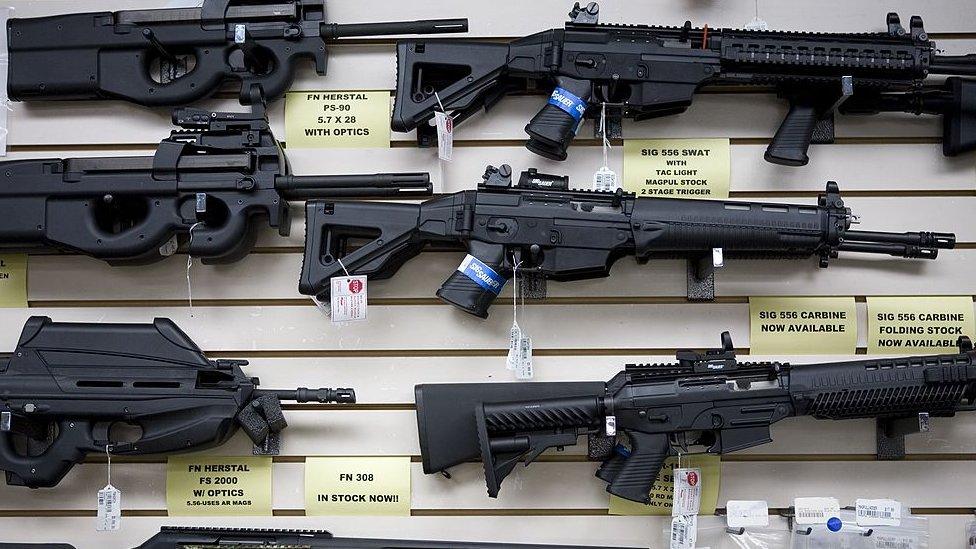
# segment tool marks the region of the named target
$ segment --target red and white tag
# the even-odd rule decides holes
[[[367,313],[367,277],[363,275],[357,276],[348,276],[332,277],[331,282],[330,305],[330,316],[333,323],[365,320]]]
[[[696,515],[699,513],[701,497],[701,484],[702,480],[700,468],[676,468],[673,470],[674,486],[674,493],[672,505],[672,516],[685,515]]]
[[[438,148],[438,158],[445,161],[451,161],[453,153],[453,119],[449,114],[439,111],[435,111],[435,125],[437,130]]]

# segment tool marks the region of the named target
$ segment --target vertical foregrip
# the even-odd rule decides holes
[[[670,445],[667,433],[650,434],[635,432],[627,432],[631,440],[631,453],[608,486],[607,491],[613,495],[635,502],[646,503],[650,501],[649,493],[662,467],[665,460],[670,455]]]
[[[807,153],[818,118],[815,106],[805,104],[793,103],[786,117],[774,136],[765,153],[765,159],[769,162],[789,166],[802,166],[808,163]]]

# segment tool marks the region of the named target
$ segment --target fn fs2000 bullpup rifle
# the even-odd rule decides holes
[[[954,234],[923,232],[899,233],[851,230],[852,214],[841,198],[837,185],[831,181],[815,205],[638,197],[633,194],[569,190],[569,178],[526,171],[513,187],[511,167],[504,165],[499,168],[488,167],[479,188],[415,204],[313,201],[306,204],[306,249],[299,291],[325,299],[329,296],[331,278],[346,273],[380,279],[392,277],[403,264],[431,244],[466,248],[468,255],[437,292],[438,297],[474,315],[487,318],[488,309],[518,265],[519,276],[567,281],[608,276],[614,261],[632,255],[641,263],[653,258],[674,257],[689,258],[689,298],[703,300],[714,298],[713,258],[795,258],[818,257],[822,267],[843,252],[882,254],[896,257],[934,259],[939,249],[953,248]],[[354,250],[350,244],[366,241]]]
[[[417,130],[422,145],[436,138],[427,123],[441,107],[452,114],[456,125],[481,110],[491,108],[506,95],[539,88],[552,95],[526,126],[528,149],[549,159],[564,160],[584,118],[593,119],[606,112],[607,137],[620,138],[622,118],[641,120],[685,112],[699,90],[712,86],[769,86],[789,102],[790,109],[764,155],[768,162],[792,166],[805,165],[809,143],[831,143],[834,136],[833,113],[854,114],[888,111],[943,115],[943,153],[949,157],[976,148],[976,81],[957,77],[976,75],[976,55],[941,56],[916,15],[905,30],[896,13],[888,13],[885,33],[813,33],[704,28],[635,25],[599,24],[596,2],[583,8],[577,3],[565,28],[544,31],[506,44],[432,39],[403,40],[398,43],[398,81],[392,128],[397,131]],[[926,84],[927,76],[958,75],[939,83]]]
[[[255,454],[277,454],[280,432],[287,426],[280,401],[332,403],[355,403],[353,389],[310,389],[280,390],[258,389],[259,379],[246,376],[240,367],[247,365],[245,360],[208,360],[194,342],[169,319],[157,319],[151,324],[116,324],[56,323],[45,317],[31,317],[27,322],[12,357],[0,360],[0,469],[6,472],[6,484],[39,488],[56,486],[72,467],[90,454],[145,455],[193,451],[224,444],[240,427],[255,444]]]
[[[629,549],[592,546],[543,545],[514,543],[484,543],[476,542],[339,538],[326,531],[238,529],[222,528],[163,527],[160,532],[135,549],[257,549],[265,548],[298,549]],[[75,549],[70,544],[0,544],[0,549]]]
[[[649,502],[648,494],[666,458],[679,449],[683,454],[698,448],[719,455],[771,442],[770,425],[787,417],[808,416],[818,419],[878,418],[878,449],[880,458],[893,459],[904,456],[904,435],[928,425],[928,418],[976,410],[976,354],[968,337],[959,338],[959,354],[951,354],[802,365],[774,362],[737,362],[729,333],[722,333],[722,348],[701,353],[686,350],[677,352],[677,364],[630,365],[607,382],[444,384],[417,385],[415,393],[424,472],[435,473],[479,456],[483,462],[489,496],[497,497],[501,481],[522,461],[530,463],[547,449],[576,445],[580,436],[588,436],[590,459],[603,461],[595,476],[608,483],[607,492],[635,502]]]
[[[190,7],[86,13],[11,19],[7,25],[9,57],[8,94],[15,101],[120,99],[148,106],[181,106],[212,95],[225,83],[236,83],[242,104],[258,104],[282,95],[292,84],[296,65],[301,61],[312,62],[319,76],[327,74],[327,44],[341,38],[381,35],[467,32],[467,19],[449,19],[380,23],[346,24],[327,23],[325,0],[203,0],[201,7]]]
[[[290,231],[288,200],[351,197],[429,196],[433,190],[427,173],[357,175],[293,176],[283,151],[272,133],[262,107],[251,113],[218,112],[189,108],[175,109],[172,120],[180,128],[160,143],[154,156],[19,160],[0,163],[0,248],[19,249],[46,247],[90,255],[113,263],[144,264],[162,260],[182,247],[205,263],[229,263],[244,257],[254,245],[261,224],[265,222],[285,237]]]

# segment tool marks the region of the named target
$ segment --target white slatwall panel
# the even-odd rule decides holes
[[[976,295],[976,217],[976,173],[973,156],[942,158],[938,119],[905,115],[837,118],[838,144],[813,147],[809,166],[796,170],[762,162],[763,149],[786,111],[783,103],[768,94],[700,95],[685,115],[625,125],[626,137],[732,137],[732,190],[742,199],[761,192],[759,200],[810,203],[828,180],[837,180],[865,230],[955,232],[963,246],[932,262],[845,258],[823,271],[811,261],[734,261],[717,273],[717,293],[733,303],[684,304],[684,264],[662,260],[642,267],[625,258],[608,279],[550,284],[550,300],[529,306],[523,324],[535,338],[538,381],[606,379],[628,362],[669,360],[660,349],[715,346],[721,330],[731,331],[737,347],[749,347],[748,295]],[[304,455],[419,455],[412,390],[416,383],[510,381],[502,364],[511,312],[500,303],[485,323],[437,303],[432,294],[461,257],[455,253],[430,253],[408,263],[396,278],[371,284],[370,322],[333,326],[296,291],[304,231],[301,204],[296,205],[291,237],[263,231],[257,252],[235,266],[192,266],[193,296],[204,303],[186,308],[185,255],[149,267],[113,268],[85,257],[33,255],[29,275],[31,309],[0,309],[0,350],[13,349],[25,318],[42,313],[63,321],[136,322],[170,316],[205,350],[252,360],[247,369],[268,387],[347,386],[357,388],[360,406],[289,410],[281,458],[275,465],[275,511],[301,513]],[[604,516],[607,496],[577,447],[565,451],[566,460],[538,462],[511,475],[497,501],[486,497],[479,464],[457,466],[453,480],[423,475],[419,463],[413,463],[413,506],[418,516],[403,518],[296,517],[204,519],[126,516],[121,533],[93,532],[94,492],[104,484],[104,464],[88,463],[77,467],[57,489],[30,491],[0,485],[0,542],[71,542],[79,549],[136,546],[165,524],[331,529],[340,536],[661,547],[663,519]],[[832,495],[846,504],[858,497],[892,497],[931,512],[932,548],[963,549],[966,510],[976,506],[973,496],[976,416],[933,420],[933,432],[908,438],[908,462],[873,462],[874,428],[872,421],[827,422],[803,418],[774,425],[771,443],[724,459],[720,500],[766,498],[772,507],[786,507],[795,495]],[[524,124],[540,106],[542,97],[508,97],[488,116],[478,115],[458,129],[454,162],[438,163],[434,151],[413,148],[410,134],[393,134],[397,146],[388,150],[288,150],[295,174],[429,171],[440,194],[473,188],[488,163],[569,175],[576,186],[586,186],[603,155],[591,139],[573,147],[569,163],[537,159],[521,146]],[[12,104],[9,116],[11,158],[147,154],[171,128],[169,111],[108,102]],[[904,0],[825,1],[805,4],[761,0],[759,14],[775,28],[822,31],[880,31],[887,11],[922,15],[943,48],[954,55],[976,51],[976,14],[963,0],[935,0],[922,5]],[[378,0],[328,0],[330,19],[342,22],[469,16],[471,37],[518,37],[563,23],[568,6],[564,1],[461,3],[442,0],[409,3]],[[394,49],[388,42],[333,46],[327,79],[303,66],[293,89],[393,89]],[[754,17],[755,1],[688,2],[605,0],[601,15],[604,22],[680,24],[686,19],[712,26],[740,26]],[[112,480],[125,492],[125,510],[161,514],[165,508],[165,465],[158,457],[147,463],[118,463]],[[19,17],[78,11],[81,5],[70,0],[11,0]],[[90,0],[83,10],[108,10],[195,5],[197,0]],[[212,454],[249,454],[246,438],[238,436]],[[284,138],[283,105],[279,100],[269,108],[276,133]],[[815,363],[852,357],[750,357]],[[239,110],[233,98],[204,101],[205,108]],[[621,149],[611,150],[610,166],[622,172]],[[858,322],[865,331],[865,309],[861,302]],[[702,521],[703,529],[721,523],[713,518]]]

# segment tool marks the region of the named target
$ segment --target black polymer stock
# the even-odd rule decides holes
[[[563,161],[583,118],[598,120],[605,106],[607,137],[620,139],[622,118],[641,120],[682,113],[690,106],[696,93],[711,86],[749,86],[770,88],[789,102],[790,109],[764,155],[768,162],[791,166],[806,165],[810,143],[831,143],[834,138],[834,114],[871,114],[890,111],[943,116],[943,153],[950,157],[976,148],[976,81],[957,77],[976,75],[976,55],[940,56],[918,16],[913,16],[906,30],[895,13],[888,13],[886,32],[860,33],[824,33],[695,28],[688,22],[682,27],[598,23],[598,8],[594,2],[583,8],[577,3],[565,28],[545,31],[504,44],[438,39],[401,40],[398,44],[398,82],[392,129],[404,132],[416,129],[422,146],[436,142],[436,135],[427,123],[441,107],[452,113],[456,125],[483,109],[490,109],[506,95],[540,89],[553,94],[526,126],[529,150],[548,158]],[[929,75],[956,75],[938,83],[925,83]]]
[[[328,549],[630,549],[594,546],[548,545],[513,543],[489,543],[454,541],[403,540],[358,538],[338,538],[326,531],[203,528],[183,527],[162,527],[161,532],[134,549],[182,549],[189,546],[198,549],[258,549],[263,548]],[[67,544],[0,544],[0,549],[75,549]]]
[[[928,417],[949,417],[960,411],[976,411],[976,354],[968,337],[959,337],[959,353],[801,365],[776,362],[737,362],[729,333],[722,334],[723,348],[705,352],[679,351],[674,364],[631,365],[607,382],[436,384],[418,385],[415,390],[423,467],[426,474],[439,472],[472,459],[482,459],[489,496],[496,497],[503,479],[523,460],[528,464],[548,449],[576,445],[580,436],[587,436],[589,459],[603,462],[595,475],[608,483],[607,491],[621,498],[644,503],[665,459],[679,450],[683,455],[700,451],[721,455],[771,442],[770,425],[788,417],[801,416],[834,420],[864,418],[877,419],[877,446],[879,459],[897,459],[905,456],[904,436],[928,427]]]
[[[194,7],[72,14],[33,18],[13,18],[7,24],[9,58],[8,95],[14,101],[120,99],[148,106],[181,106],[209,96],[228,83],[237,84],[242,104],[258,104],[282,95],[291,85],[298,62],[312,62],[319,76],[327,73],[327,44],[342,38],[405,34],[428,34],[468,31],[466,18],[378,23],[338,24],[326,22],[325,0],[204,0],[201,7]]]
[[[477,190],[465,191],[415,204],[315,201],[306,204],[306,247],[299,289],[303,294],[329,298],[330,278],[348,273],[378,279],[391,278],[404,263],[430,246],[462,248],[469,254],[458,270],[450,274],[436,295],[470,314],[487,318],[488,309],[518,264],[518,274],[539,283],[546,280],[567,281],[608,276],[614,261],[632,255],[641,263],[657,258],[688,258],[688,297],[699,301],[715,298],[713,259],[720,248],[724,258],[767,259],[818,257],[821,268],[842,253],[882,254],[900,258],[935,259],[939,249],[951,249],[956,237],[948,233],[916,232],[898,233],[851,230],[853,212],[845,206],[836,184],[830,181],[815,205],[637,197],[619,190],[615,193],[569,190],[569,178],[526,171],[514,186],[510,166],[497,168],[489,166]]]
[[[429,196],[433,190],[427,173],[293,176],[283,150],[272,133],[262,107],[251,113],[217,112],[191,108],[175,109],[172,121],[181,128],[160,143],[154,156],[19,160],[0,163],[0,249],[15,250],[50,248],[89,255],[116,264],[144,264],[158,261],[182,248],[205,263],[227,263],[239,260],[252,249],[262,224],[277,228],[281,237],[290,234],[289,200],[353,197]]]
[[[55,487],[73,466],[90,454],[104,456],[107,446],[113,456],[129,456],[167,454],[205,449],[225,443],[241,428],[252,441],[255,454],[278,454],[280,432],[287,426],[280,402],[356,403],[353,389],[314,389],[272,390],[258,389],[259,380],[242,372],[247,360],[208,360],[196,344],[169,319],[157,319],[151,324],[56,323],[45,317],[30,317],[10,359],[0,359],[0,470],[5,471],[7,484],[35,488]]]

